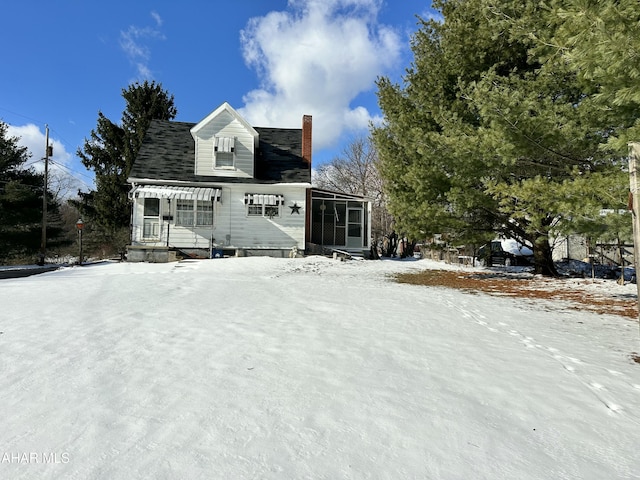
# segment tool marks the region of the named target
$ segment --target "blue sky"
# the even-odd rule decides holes
[[[366,134],[369,122],[381,118],[375,93],[375,79],[382,74],[398,81],[411,61],[410,36],[417,28],[416,14],[427,18],[431,13],[429,0],[202,0],[178,2],[174,0],[109,1],[65,0],[56,2],[28,1],[3,4],[0,40],[5,49],[0,84],[0,120],[10,125],[10,135],[19,136],[32,153],[31,163],[39,170],[43,166],[45,125],[49,126],[55,172],[73,177],[73,189],[92,187],[92,176],[81,164],[75,153],[96,126],[98,110],[119,124],[125,105],[120,92],[135,81],[154,80],[175,97],[178,121],[199,122],[226,100],[254,126],[300,128],[303,113],[313,115],[314,163],[315,167],[340,154],[353,137]]]

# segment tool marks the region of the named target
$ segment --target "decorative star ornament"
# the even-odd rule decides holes
[[[288,208],[292,209],[291,210],[291,214],[292,216],[294,212],[298,214],[300,214],[300,210],[301,206],[298,206],[296,201],[294,204]]]

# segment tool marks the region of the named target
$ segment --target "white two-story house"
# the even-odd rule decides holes
[[[224,103],[198,124],[155,120],[150,125],[128,179],[131,186],[130,197],[132,201],[131,244],[128,248],[128,261],[169,261],[177,255],[206,258],[224,255],[248,256],[253,255],[288,256],[292,253],[323,253],[336,249],[359,253],[367,252],[370,247],[370,202],[365,198],[311,188],[312,122],[311,116],[303,116],[301,129],[251,127],[228,103]]]

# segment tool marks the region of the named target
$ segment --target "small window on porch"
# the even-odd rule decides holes
[[[204,201],[198,200],[196,203],[196,225],[201,226],[209,226],[213,225],[213,205],[212,201]]]
[[[209,200],[195,200],[178,199],[176,203],[176,208],[175,225],[191,227],[194,226],[209,226],[213,225],[213,203]]]
[[[193,200],[178,199],[176,203],[176,208],[175,225],[186,226],[194,226],[194,204]]]

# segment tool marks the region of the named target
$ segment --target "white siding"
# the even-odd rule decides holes
[[[218,220],[218,230],[225,235],[219,237],[225,240],[225,246],[236,248],[283,248],[288,249],[296,245],[299,249],[304,249],[305,201],[305,187],[300,187],[276,185],[234,185],[223,189],[223,204],[220,209]],[[272,218],[253,216],[247,216],[244,201],[244,193],[280,194],[284,196],[284,203],[281,207],[281,216]],[[300,214],[295,213],[291,214],[290,206],[295,202],[300,208]]]
[[[210,247],[210,239],[212,235],[212,227],[199,227],[187,228],[180,226],[176,226],[172,223],[169,229],[169,242],[170,246],[181,248],[200,248],[205,249]],[[166,242],[166,221],[163,231],[164,237]]]
[[[196,156],[195,163],[195,174],[207,176],[244,177],[252,178],[254,174],[254,139],[252,134],[248,132],[244,126],[227,111],[223,111],[198,131],[195,141]],[[216,135],[231,137],[235,137],[235,169],[214,169],[214,144]]]
[[[167,246],[167,235],[169,235],[169,246],[181,248],[209,248],[211,238],[215,238],[215,244],[226,248],[255,249],[289,249],[296,245],[299,249],[304,249],[306,198],[306,186],[238,184],[221,185],[222,193],[220,202],[214,202],[214,215],[213,226],[187,227],[175,225],[175,202],[172,202],[169,213],[169,205],[166,199],[160,199],[160,239],[155,241],[143,240],[142,236],[143,214],[143,199],[135,199],[133,209],[132,245]],[[277,194],[284,196],[284,203],[281,207],[281,216],[272,218],[255,216],[247,217],[243,196],[247,193]],[[300,208],[300,213],[292,213],[290,206],[296,203]],[[162,221],[162,215],[173,215],[173,221]]]

